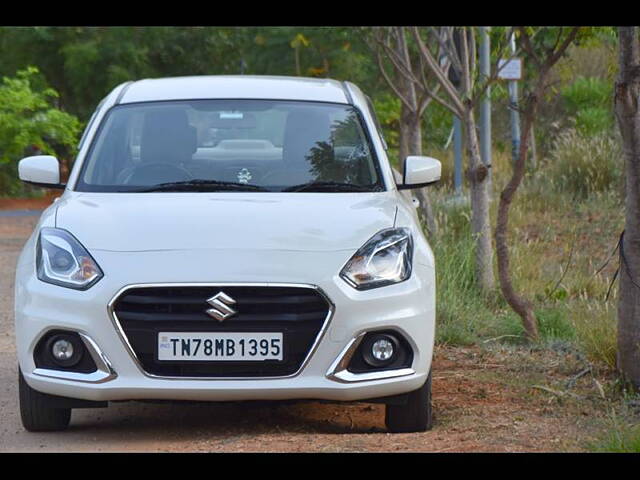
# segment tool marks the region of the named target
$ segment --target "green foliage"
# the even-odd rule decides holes
[[[620,425],[616,422],[606,436],[599,441],[591,445],[591,449],[597,452],[624,453],[640,453],[640,425]]]
[[[17,178],[17,161],[23,157],[28,148],[33,149],[62,158],[72,155],[78,140],[81,125],[76,117],[60,110],[55,106],[58,96],[56,91],[45,86],[45,81],[34,66],[18,72],[15,77],[4,77],[0,86],[0,194],[14,195],[22,193],[22,185]]]
[[[188,75],[241,74],[297,75],[320,77],[329,77],[354,81],[371,94],[379,89],[380,82],[375,74],[375,66],[361,36],[355,27],[4,27],[0,27],[0,74],[8,75],[29,65],[37,65],[60,95],[60,99],[66,110],[87,120],[98,102],[115,86],[125,81],[145,78]]]
[[[613,112],[609,109],[600,107],[590,107],[577,111],[575,118],[575,125],[576,129],[587,136],[597,135],[603,132],[607,132],[612,129],[614,122]]]
[[[401,102],[399,98],[390,94],[386,93],[373,99],[374,108],[383,131],[384,137],[389,147],[395,149],[399,148],[399,124],[400,118]]]
[[[539,333],[541,338],[548,341],[551,340],[573,340],[575,337],[575,331],[572,325],[567,318],[565,310],[557,307],[550,308],[547,308],[536,311],[536,315],[538,322]]]
[[[559,192],[567,191],[577,197],[584,198],[596,192],[603,192],[613,189],[620,188],[622,176],[621,165],[621,154],[619,142],[610,136],[602,133],[590,136],[573,129],[569,129],[559,134],[553,143],[549,164],[545,168],[545,177],[550,185]]]
[[[596,77],[578,77],[574,82],[561,90],[561,95],[565,103],[568,115],[574,117],[577,130],[586,135],[592,135],[611,130],[614,124],[614,118],[612,110],[613,101],[612,83]]]
[[[47,154],[62,154],[71,152],[77,142],[80,129],[80,123],[77,118],[55,107],[55,101],[59,95],[52,88],[36,89],[32,88],[32,80],[38,76],[38,71],[34,66],[18,72],[16,77],[4,77],[0,86],[0,163],[6,163],[19,160],[27,147],[35,146],[39,150]]]
[[[604,107],[612,102],[612,86],[610,83],[598,78],[592,77],[588,78],[582,77],[578,77],[572,84],[564,88],[561,92],[564,99],[570,112],[574,113],[582,109],[592,107]]]
[[[590,361],[606,365],[612,369],[616,369],[617,339],[617,320],[615,307],[610,304],[599,301],[588,302],[584,301],[570,309],[570,321],[576,333],[578,345]]]
[[[436,262],[436,287],[437,297],[436,342],[456,345],[466,345],[475,343],[481,333],[486,333],[487,325],[495,322],[495,317],[477,286],[475,280],[474,242],[470,232],[469,219],[471,214],[469,205],[464,201],[451,199],[446,196],[432,195],[439,234],[431,240]]]
[[[424,131],[423,140],[426,144],[427,148],[442,148],[446,143],[452,131],[453,123],[453,115],[448,109],[433,100],[426,108],[424,116]]]

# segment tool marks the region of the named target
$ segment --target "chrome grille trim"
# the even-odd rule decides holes
[[[327,330],[335,310],[335,306],[321,288],[315,285],[298,283],[242,282],[229,283],[221,282],[201,282],[197,283],[189,282],[179,283],[152,283],[130,284],[118,290],[107,305],[108,314],[127,352],[140,372],[147,377],[152,379],[175,380],[219,381],[230,380],[272,380],[296,377],[302,372],[317,349]],[[327,315],[319,332],[307,355],[298,370],[292,374],[284,376],[253,376],[231,377],[201,377],[179,376],[163,376],[150,373],[145,370],[130,343],[115,313],[115,305],[120,296],[130,289],[141,288],[152,288],[154,287],[174,287],[178,288],[187,287],[284,287],[313,289],[322,296],[329,306]]]

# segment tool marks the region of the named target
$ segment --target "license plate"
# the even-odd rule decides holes
[[[257,333],[251,332],[161,332],[158,335],[158,360],[189,361],[250,361],[283,360],[283,334],[279,332]]]

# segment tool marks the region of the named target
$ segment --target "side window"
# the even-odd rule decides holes
[[[365,96],[367,103],[368,108],[374,121],[377,130],[382,143],[385,150],[388,150],[388,146],[386,140],[384,139],[383,132],[382,128],[380,124],[371,100],[369,96]]]

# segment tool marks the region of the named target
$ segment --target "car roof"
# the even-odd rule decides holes
[[[330,79],[298,77],[273,76],[230,75],[228,76],[191,76],[136,80],[124,87],[117,103],[130,103],[156,101],[196,99],[266,99],[315,101],[341,103],[348,104],[350,102],[342,82]]]

